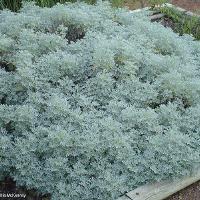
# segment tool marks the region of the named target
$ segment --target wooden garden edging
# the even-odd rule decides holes
[[[145,185],[137,188],[127,193],[123,196],[117,199],[118,200],[162,200],[183,189],[196,182],[200,180],[200,170],[193,175],[189,177],[183,178],[183,179],[172,182],[164,182],[152,184]]]

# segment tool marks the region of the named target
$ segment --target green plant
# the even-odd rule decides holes
[[[22,0],[0,0],[0,9],[3,9],[8,8],[13,11],[16,11],[20,9],[22,5]]]
[[[169,0],[147,0],[152,7],[159,6],[161,5],[169,2]]]
[[[193,35],[198,41],[200,38],[200,17],[194,16],[187,16],[186,14],[182,13],[181,12],[176,10],[177,9],[166,7],[162,7],[164,8],[160,8],[159,10],[172,20],[174,24],[174,28],[173,28],[175,32],[179,33],[180,35],[187,34]]]
[[[41,193],[51,194],[51,200],[114,200],[120,195],[142,184],[189,175],[194,168],[200,164],[200,100],[200,44],[190,36],[179,36],[171,30],[157,23],[151,23],[146,12],[132,13],[124,9],[113,9],[107,1],[96,5],[90,5],[83,3],[70,3],[63,5],[59,4],[50,8],[42,8],[31,3],[27,4],[17,13],[6,10],[0,11],[0,162],[0,177],[11,176],[20,185],[36,189]]]
[[[124,0],[111,0],[112,6],[117,7],[123,7],[124,4]]]

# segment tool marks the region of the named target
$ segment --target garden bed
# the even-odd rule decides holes
[[[50,194],[53,200],[60,200],[68,198],[72,200],[84,200],[99,199],[114,200],[126,192],[141,185],[190,175],[195,166],[199,166],[200,157],[199,140],[200,114],[199,109],[200,89],[200,48],[199,43],[190,36],[182,37],[157,23],[151,23],[147,12],[132,13],[124,9],[114,9],[105,1],[94,6],[81,3],[63,5],[59,4],[51,8],[43,8],[27,3],[17,14],[6,10],[0,12],[0,103],[0,123],[1,127],[0,150],[0,178],[11,176],[17,183],[29,189],[33,188],[42,194]]]

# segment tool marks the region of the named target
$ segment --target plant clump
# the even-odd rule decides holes
[[[27,4],[16,14],[6,9],[0,12],[0,138],[0,177],[2,181],[8,175],[19,185],[35,189],[44,194],[51,194],[51,200],[113,200],[125,192],[146,183],[179,177],[190,174],[200,163],[200,58],[200,42],[194,41],[193,37],[186,35],[181,36],[157,23],[151,23],[147,16],[149,12],[131,13],[124,9],[113,9],[108,2],[91,5],[77,3],[64,5],[58,4],[51,8],[41,8],[31,3]],[[9,68],[5,63],[12,63]]]

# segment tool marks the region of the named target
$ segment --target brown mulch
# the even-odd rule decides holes
[[[177,6],[181,7],[187,10],[193,11],[200,10],[200,0],[172,0],[172,4],[176,5]]]
[[[167,200],[200,200],[200,181],[186,188],[166,199]]]
[[[171,3],[177,6],[185,9],[191,11],[197,11],[199,10],[200,12],[200,0],[169,0],[169,3]],[[144,7],[149,6],[149,3],[148,5],[147,0],[124,0],[124,5],[128,7],[128,8],[132,10]]]

